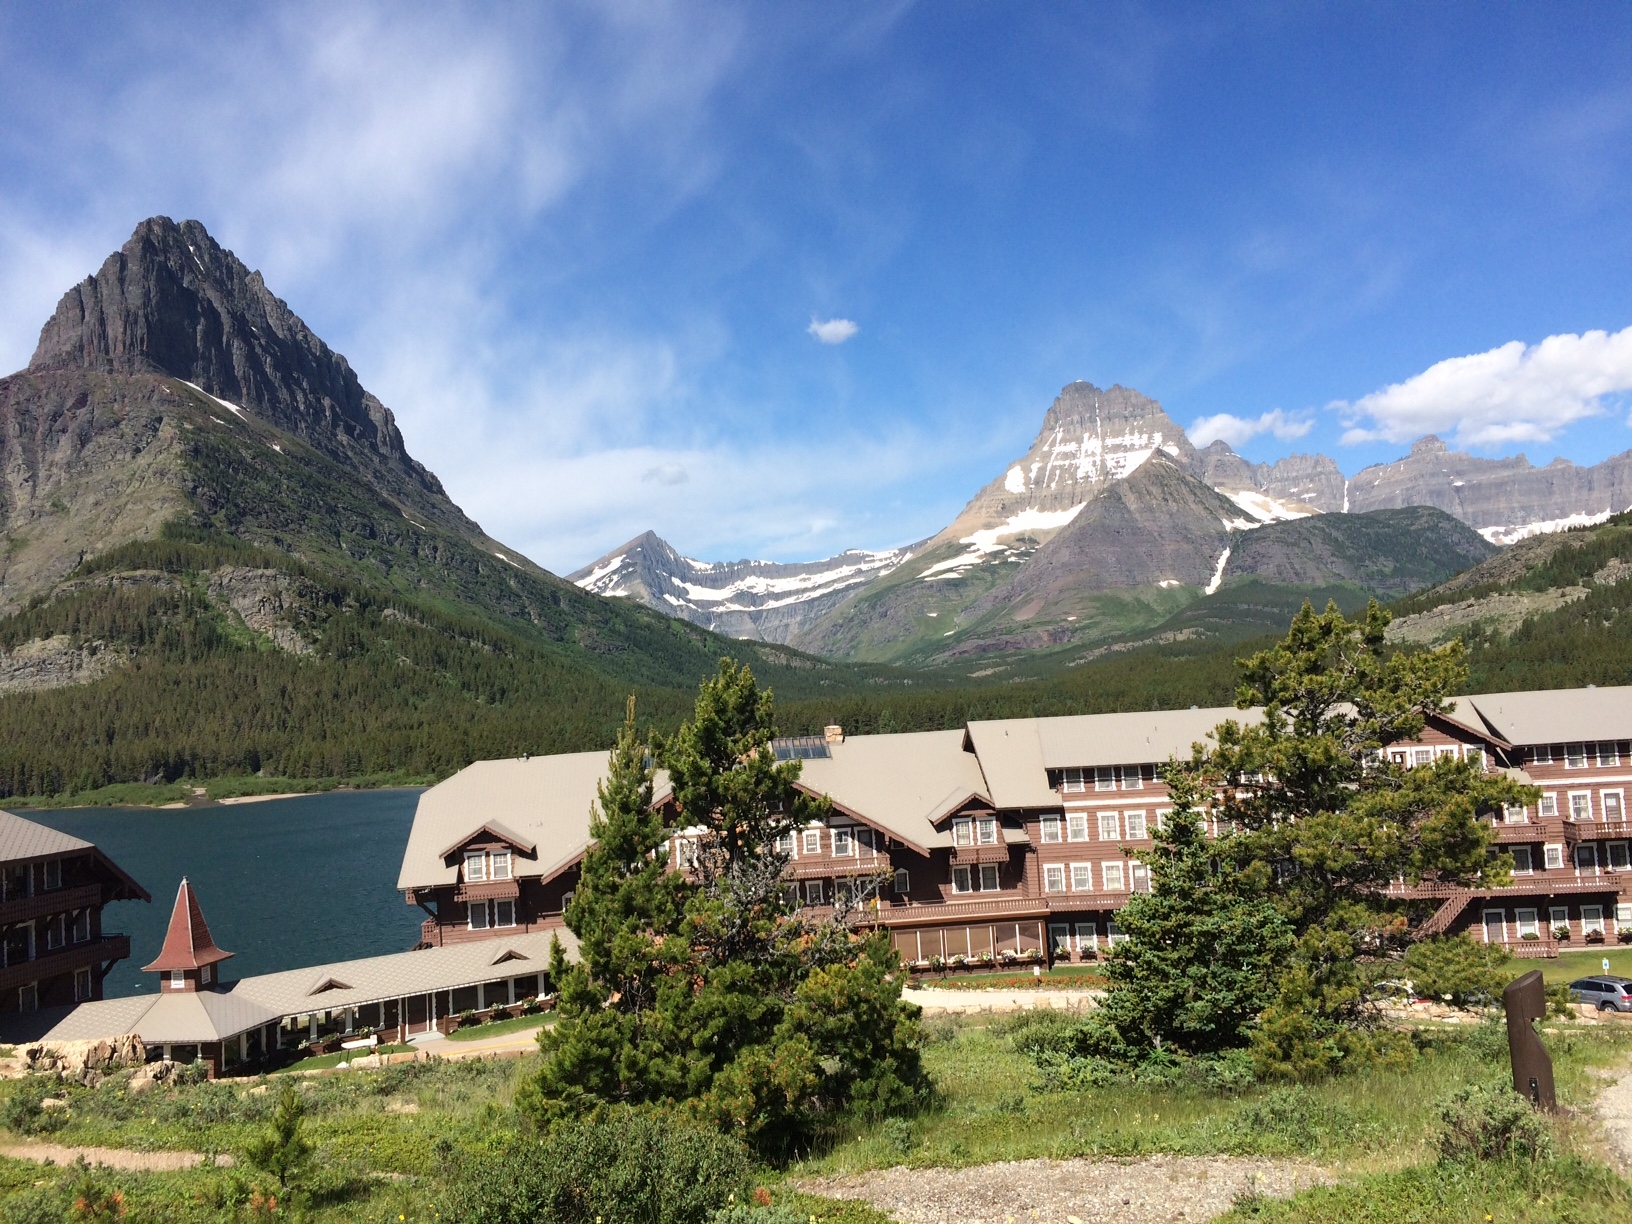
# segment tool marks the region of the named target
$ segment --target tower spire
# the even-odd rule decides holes
[[[158,957],[143,970],[170,975],[161,982],[161,989],[195,990],[201,985],[210,985],[215,976],[214,965],[234,955],[216,946],[203,915],[193,888],[185,876],[180,884],[163,946]]]

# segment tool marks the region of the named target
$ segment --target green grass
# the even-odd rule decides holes
[[[1602,962],[1607,956],[1610,974],[1632,977],[1632,946],[1606,944],[1590,949],[1560,954],[1556,959],[1540,960],[1529,964],[1542,970],[1547,984],[1566,982],[1582,977],[1604,973]],[[1518,962],[1517,968],[1528,968],[1524,962]]]
[[[282,1069],[278,1074],[284,1074],[332,1068],[340,1063],[375,1052],[366,1049],[344,1050],[330,1054],[312,1056],[298,1061]],[[393,1054],[413,1051],[416,1047],[407,1044],[381,1044],[377,1052],[381,1054]]]
[[[914,987],[967,990],[978,989],[1017,989],[1049,987],[1095,988],[1105,986],[1102,967],[1092,964],[1058,966],[1035,975],[1029,971],[936,974],[932,971],[915,975],[911,982]]]
[[[485,1023],[467,1028],[461,1027],[447,1037],[451,1041],[473,1041],[543,1027],[547,1022],[544,1016],[535,1014],[530,1016],[515,1016],[505,1020]]]

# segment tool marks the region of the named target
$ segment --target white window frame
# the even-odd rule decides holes
[[[1070,867],[1071,889],[1076,892],[1093,892],[1093,872],[1091,863],[1071,863]]]
[[[1107,920],[1107,945],[1113,947],[1119,943],[1125,941],[1131,937],[1122,932],[1119,926],[1114,920]]]
[[[998,824],[996,816],[977,818],[976,825],[977,845],[997,845],[999,841]]]
[[[1084,776],[1084,770],[1080,768],[1067,768],[1062,770],[1061,787],[1062,793],[1083,793],[1087,788]]]
[[[991,863],[979,864],[980,891],[984,892],[1001,890],[998,865]]]
[[[1072,950],[1071,928],[1069,924],[1061,923],[1056,924],[1051,923],[1048,927],[1050,950],[1053,955],[1069,954]]]
[[[1116,789],[1115,767],[1096,767],[1094,774],[1095,783],[1094,788],[1096,792],[1112,791]]]
[[[893,880],[894,890],[897,894],[906,895],[910,893],[910,876],[908,870],[903,868],[895,869]]]
[[[1143,783],[1142,768],[1138,766],[1126,766],[1119,769],[1122,790],[1143,790]]]
[[[1065,864],[1045,864],[1043,869],[1044,887],[1045,893],[1064,893],[1066,889],[1066,871]]]
[[[90,967],[83,967],[75,971],[73,981],[75,1002],[81,1002],[91,1000],[94,989]]]
[[[1564,845],[1556,843],[1544,844],[1544,869],[1552,870],[1564,868]]]
[[[46,947],[47,951],[54,951],[67,945],[67,914],[59,914],[51,917],[45,921]]]
[[[1567,770],[1587,768],[1588,763],[1587,746],[1583,743],[1571,743],[1564,746],[1564,766]]]
[[[1126,832],[1126,837],[1130,840],[1142,840],[1148,838],[1149,834],[1148,830],[1147,813],[1143,811],[1126,811],[1122,814]]]
[[[1108,892],[1117,892],[1126,891],[1126,872],[1124,863],[1106,861],[1101,864],[1101,872],[1103,888]]]
[[[464,878],[467,883],[484,882],[486,878],[486,856],[480,852],[468,852],[464,853]]]
[[[1611,767],[1620,765],[1620,758],[1619,745],[1617,741],[1599,741],[1596,746],[1596,762],[1601,767]]]
[[[1098,814],[1098,840],[1115,842],[1120,840],[1120,824],[1118,812],[1113,811],[1103,811]]]
[[[1062,842],[1061,818],[1055,815],[1041,817],[1040,832],[1040,839],[1042,844],[1056,844]]]
[[[954,894],[959,895],[972,894],[975,890],[971,871],[968,866],[954,866],[952,870],[952,885]]]
[[[1085,949],[1097,949],[1099,940],[1098,922],[1078,922],[1073,925],[1077,948],[1079,952]]]
[[[846,827],[832,829],[832,853],[834,857],[853,857],[855,853],[855,841],[853,829]]]
[[[1463,750],[1463,759],[1470,763],[1477,763],[1480,769],[1484,769],[1486,762],[1486,756],[1484,748],[1478,745],[1464,745]]]
[[[1519,908],[1514,911],[1515,917],[1515,924],[1519,939],[1523,940],[1527,935],[1534,935],[1540,938],[1539,911],[1534,908]]]
[[[1088,813],[1084,811],[1067,813],[1067,839],[1072,842],[1084,842],[1089,840],[1089,830]]]
[[[1606,930],[1604,914],[1602,905],[1580,905],[1583,936],[1593,933],[1604,934]]]
[[[1431,764],[1434,758],[1434,752],[1431,747],[1423,746],[1416,746],[1411,751],[1411,767],[1425,766]]]
[[[1553,763],[1552,745],[1536,745],[1530,750],[1531,763],[1540,765]]]
[[[1577,844],[1574,857],[1574,866],[1578,872],[1587,871],[1595,873],[1598,867],[1596,845],[1591,842],[1582,842]],[[1584,862],[1583,859],[1591,860]]]
[[[1128,868],[1129,884],[1129,891],[1136,891],[1149,892],[1149,868],[1139,860],[1129,860]]]
[[[1556,818],[1558,814],[1556,793],[1545,793],[1538,798],[1538,817],[1544,819]]]
[[[797,855],[797,837],[791,830],[777,835],[773,842],[773,852],[789,859],[795,859]]]
[[[1616,840],[1606,843],[1607,855],[1610,871],[1623,871],[1632,869],[1632,848],[1627,841]]]
[[[1549,906],[1548,911],[1548,917],[1549,935],[1553,928],[1562,926],[1567,928],[1570,924],[1569,910],[1568,906]]]
[[[172,990],[184,990],[186,985],[186,977],[185,970],[175,969],[170,972],[169,984]]]
[[[42,866],[43,889],[47,891],[57,889],[62,886],[62,861],[58,859],[45,860]]]
[[[953,845],[958,846],[970,846],[974,844],[974,834],[973,821],[967,817],[955,819],[952,824]]]
[[[821,878],[804,880],[804,893],[806,906],[821,906],[827,904],[827,893],[826,880]]]
[[[213,975],[213,965],[206,964],[199,968],[200,982],[203,985],[208,985],[212,981]]]
[[[1622,903],[1618,902],[1616,906],[1616,918],[1617,926],[1624,924],[1632,924],[1632,903]]]
[[[1481,918],[1481,924],[1486,944],[1490,943],[1491,917],[1494,916],[1500,919],[1501,934],[1500,943],[1508,943],[1508,933],[1507,910],[1487,908],[1482,911]]]
[[[1527,845],[1509,847],[1509,852],[1513,859],[1512,873],[1516,875],[1528,875],[1533,873],[1533,857],[1531,847]]]
[[[817,825],[802,830],[802,852],[807,855],[817,856],[821,855],[821,826]]]
[[[1569,813],[1571,819],[1580,822],[1592,822],[1593,816],[1590,791],[1569,791],[1568,795]]]
[[[1166,820],[1171,813],[1171,809],[1159,809],[1154,814],[1154,828],[1158,830],[1165,830],[1166,826]]]
[[[489,854],[488,871],[488,879],[495,881],[505,881],[512,878],[512,857],[510,851],[496,851]]]
[[[1599,791],[1599,802],[1604,821],[1608,823],[1624,823],[1626,819],[1624,791],[1620,789]],[[1614,809],[1613,814],[1611,810],[1612,805]]]
[[[699,851],[698,841],[694,838],[679,837],[674,840],[677,869],[693,869],[698,865]]]
[[[516,908],[514,899],[502,898],[493,900],[492,927],[497,928],[507,928],[516,926]],[[508,909],[508,921],[505,920],[505,913]]]
[[[74,911],[71,930],[71,940],[75,943],[83,943],[91,940],[91,912],[89,908]]]
[[[481,931],[489,929],[491,925],[487,901],[472,901],[467,904],[467,929],[474,931]]]
[[[1502,811],[1502,823],[1507,824],[1528,824],[1527,809],[1524,805],[1504,805]]]

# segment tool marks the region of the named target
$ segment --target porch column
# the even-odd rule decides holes
[[[309,1014],[309,1037],[311,1041],[315,1042],[318,1034],[318,1017],[316,1012]]]
[[[507,978],[507,1003],[512,1005],[516,1002],[515,995],[515,979],[514,976]]]
[[[487,1006],[486,1002],[485,987],[485,983],[480,983],[477,988],[478,993],[477,1004],[477,1011],[485,1011]]]
[[[239,1034],[239,1050],[240,1062],[247,1062],[248,1054],[247,1029]]]

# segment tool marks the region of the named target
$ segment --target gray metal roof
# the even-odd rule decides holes
[[[0,861],[21,860],[94,848],[93,844],[6,811],[0,811]]]
[[[1471,704],[1497,734],[1514,745],[1535,745],[1602,740],[1632,739],[1632,686],[1605,687],[1471,695],[1457,701]]]
[[[962,731],[943,731],[850,737],[829,745],[829,757],[800,760],[802,785],[829,796],[839,808],[920,849],[951,844],[950,833],[935,824],[972,797],[990,803],[985,780],[975,754],[964,751]]]

